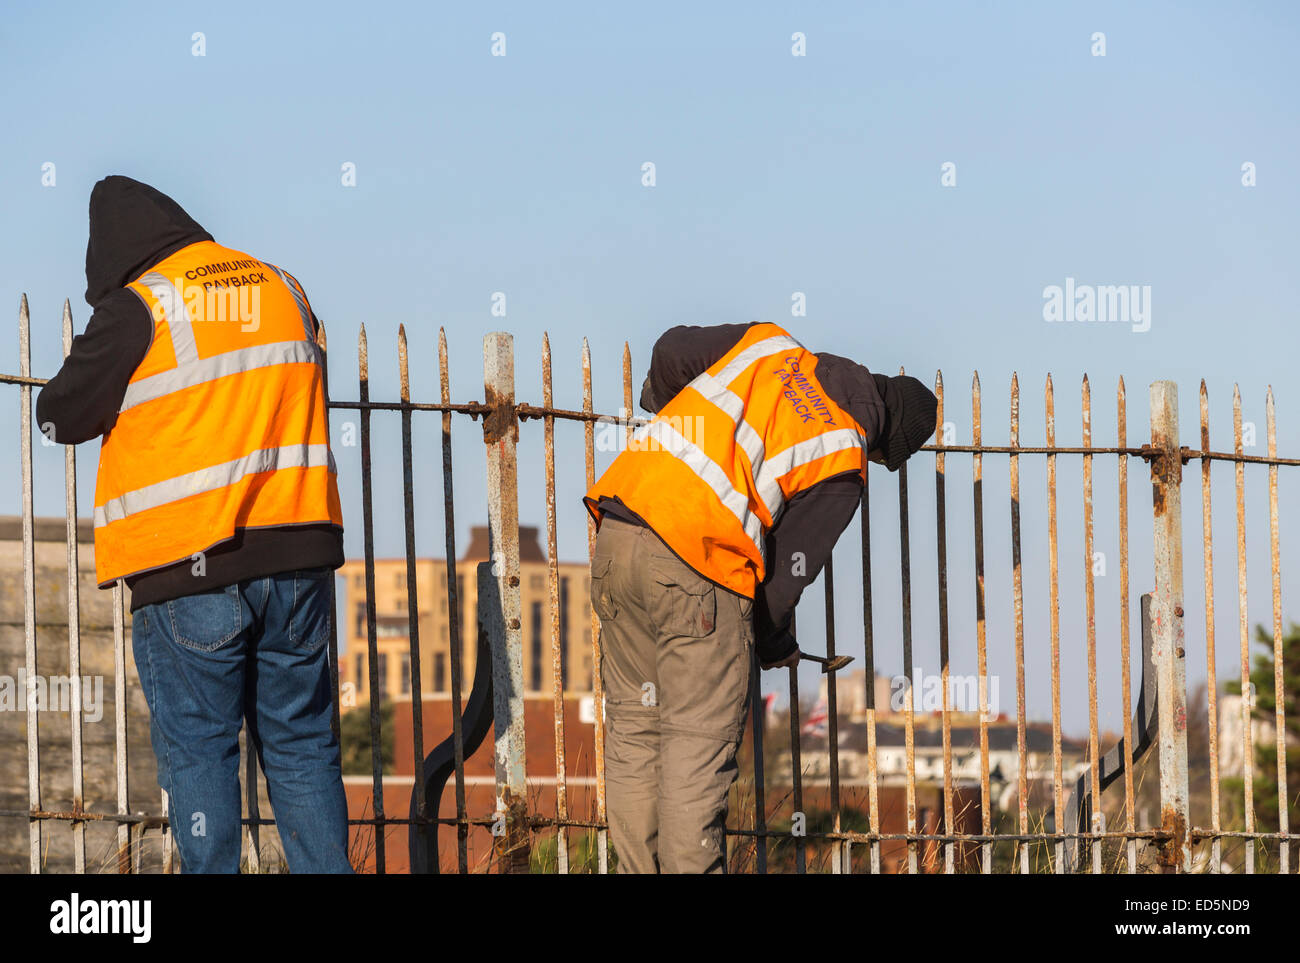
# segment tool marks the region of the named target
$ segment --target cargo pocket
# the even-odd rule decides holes
[[[596,556],[591,562],[591,579],[590,596],[592,608],[602,621],[611,621],[616,617],[617,607],[613,601],[610,584],[610,571],[613,561],[612,556]]]
[[[654,607],[659,614],[661,632],[668,635],[696,638],[706,637],[714,633],[716,622],[716,600],[714,584],[691,570],[678,560],[652,557],[650,561],[650,574],[660,594],[659,604]]]

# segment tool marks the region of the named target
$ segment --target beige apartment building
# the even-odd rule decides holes
[[[552,631],[548,561],[540,544],[537,527],[520,527],[521,626],[523,637],[523,674],[526,693],[551,695],[553,688]],[[379,690],[389,700],[410,700],[412,691],[406,558],[375,559],[375,600]],[[422,558],[415,561],[418,616],[421,691],[424,696],[451,692],[451,636],[445,560]],[[586,561],[558,563],[559,633],[565,691],[572,693],[592,692],[592,639],[588,565]],[[370,702],[370,684],[367,645],[365,566],[364,559],[350,559],[337,572],[345,581],[339,639],[340,644],[339,675],[346,708],[349,684],[357,705]],[[457,591],[462,658],[462,697],[468,697],[475,670],[477,619],[477,566],[489,558],[487,527],[473,527],[470,544],[456,564]]]

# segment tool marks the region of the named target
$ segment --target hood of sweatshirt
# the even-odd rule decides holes
[[[125,176],[112,175],[96,183],[91,193],[89,208],[89,237],[86,256],[86,301],[93,308],[111,293],[137,278],[145,269],[180,249],[196,242],[213,240],[212,236],[170,197],[148,185]]]

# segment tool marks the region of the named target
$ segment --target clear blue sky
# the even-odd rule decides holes
[[[303,282],[330,334],[333,396],[354,399],[357,325],[370,331],[373,398],[396,398],[396,325],[407,324],[416,399],[435,398],[437,327],[447,326],[457,400],[482,397],[481,336],[499,328],[515,334],[520,399],[540,402],[540,338],[548,330],[556,353],[557,403],[577,407],[580,338],[592,339],[598,408],[618,407],[622,339],[630,343],[638,389],[652,341],[670,324],[768,319],[790,325],[808,346],[854,357],[875,370],[945,375],[958,441],[969,441],[969,380],[977,368],[985,391],[985,441],[1005,444],[1009,377],[1022,378],[1022,442],[1042,443],[1042,382],[1050,370],[1058,388],[1058,442],[1078,443],[1080,377],[1093,382],[1095,444],[1114,444],[1114,383],[1128,381],[1130,443],[1148,440],[1146,386],[1159,377],[1180,383],[1185,444],[1196,445],[1196,386],[1208,379],[1214,448],[1230,448],[1232,383],[1239,382],[1263,452],[1264,388],[1276,390],[1281,453],[1300,453],[1300,404],[1291,381],[1297,350],[1297,9],[1289,3],[691,4],[200,4],[6,5],[0,36],[2,98],[0,285],[13,311],[26,291],[34,313],[33,371],[57,370],[59,306],[70,296],[77,330],[86,324],[83,271],[88,190],[106,173],[126,173],[172,194],[222,242],[288,266]],[[1060,458],[1062,636],[1066,729],[1086,728],[1080,459]],[[990,656],[1003,708],[1014,709],[1006,458],[986,457],[985,513]],[[1048,715],[1045,487],[1042,459],[1022,459],[1030,712]],[[948,456],[949,596],[954,672],[974,672],[969,456]],[[1103,725],[1120,726],[1114,460],[1096,459],[1097,547],[1108,559],[1097,595]],[[927,673],[938,670],[932,457],[912,466],[913,605],[917,659]],[[1046,323],[1042,290],[1069,277],[1081,284],[1151,285],[1151,326]],[[896,479],[873,474],[878,662],[885,672],[900,670]],[[1232,468],[1214,470],[1220,675],[1237,665]],[[395,417],[376,416],[377,549],[402,554],[400,454]],[[416,418],[419,552],[443,554],[437,418]],[[1250,622],[1271,622],[1265,473],[1249,470]],[[586,558],[579,429],[561,427],[561,556]],[[485,514],[479,427],[457,421],[458,543]],[[1186,504],[1189,677],[1204,677],[1199,491]],[[855,522],[837,557],[840,650],[862,653]],[[1298,469],[1282,469],[1283,612],[1300,620],[1297,574]],[[1133,598],[1151,582],[1149,486],[1143,464],[1131,465]],[[521,447],[521,518],[544,524],[539,426],[528,424]],[[334,419],[351,555],[362,550],[358,452],[339,444],[342,415]],[[61,452],[37,447],[37,513],[62,515]],[[799,608],[804,648],[822,651],[820,587]],[[80,510],[90,513],[94,444],[81,449]],[[7,388],[0,431],[17,438],[17,389]],[[0,478],[6,513],[20,510],[16,469]],[[0,342],[0,371],[17,371],[16,334]],[[807,318],[790,317],[792,292],[806,293]],[[496,291],[507,294],[507,317],[489,314]],[[956,164],[956,187],[940,186],[943,163]],[[792,33],[806,34],[806,57],[791,56]],[[506,34],[506,57],[491,56],[493,32]],[[356,187],[341,186],[341,165],[356,164]],[[644,162],[656,164],[656,187],[641,186]],[[194,32],[205,33],[206,56],[191,55]],[[1106,56],[1092,56],[1094,32],[1105,33]],[[55,163],[56,186],[42,186],[44,163]],[[1246,162],[1255,165],[1257,186],[1240,183]]]

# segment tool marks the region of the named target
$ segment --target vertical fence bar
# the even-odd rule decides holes
[[[796,663],[788,668],[789,723],[791,746],[792,786],[792,797],[794,820],[803,819],[806,830],[806,814],[803,801],[802,772],[800,737],[801,732],[800,715],[800,698]],[[806,873],[806,855],[805,832],[794,832],[794,845],[796,860],[796,872],[800,874]],[[792,619],[791,632],[795,631]]]
[[[247,858],[248,872],[254,874],[261,873],[260,852],[260,810],[258,786],[258,764],[253,743],[245,726],[245,783],[246,805],[248,813],[248,854]]]
[[[1152,596],[1153,656],[1157,668],[1162,828],[1173,836],[1164,840],[1161,861],[1165,872],[1190,871],[1191,855],[1188,815],[1188,793],[1181,511],[1181,457],[1178,428],[1177,385],[1170,381],[1156,381],[1150,387],[1153,500],[1153,549],[1156,586]]]
[[[1279,819],[1279,833],[1288,834],[1289,824],[1286,755],[1286,731],[1285,706],[1287,694],[1284,684],[1283,646],[1280,571],[1277,465],[1273,460],[1269,466],[1270,536],[1272,588],[1274,687],[1274,700]],[[1274,395],[1270,384],[1267,390],[1266,409],[1268,455],[1270,459],[1277,459]],[[1279,842],[1279,874],[1289,874],[1289,860],[1290,842],[1283,837]]]
[[[1118,456],[1118,485],[1120,589],[1121,692],[1122,700],[1124,756],[1124,782],[1126,829],[1130,833],[1135,830],[1134,784],[1133,775],[1133,741],[1131,693],[1129,545],[1128,547],[1128,484],[1127,455],[1121,450]],[[1117,446],[1121,449],[1127,448],[1126,421],[1126,386],[1121,376],[1117,389]],[[1126,841],[1128,874],[1137,874],[1137,840],[1130,836]]]
[[[876,733],[875,672],[871,578],[869,496],[870,471],[864,473],[860,510],[865,678],[869,821],[872,838],[869,849],[869,869],[872,874],[880,874],[880,825],[878,771],[878,751]]]
[[[65,466],[65,503],[67,558],[67,603],[69,670],[71,698],[71,737],[73,814],[84,811],[82,710],[83,704],[80,646],[79,568],[75,446],[67,444],[64,448]],[[85,874],[85,822],[75,820],[72,824],[74,852],[74,872]],[[72,339],[72,319],[69,300],[64,299],[62,329],[63,352],[65,360],[70,351]]]
[[[557,833],[557,869],[560,874],[568,874],[568,818],[563,675],[564,656],[561,647],[555,468],[554,415],[547,414],[544,419],[549,598],[550,596],[556,780]],[[549,335],[543,334],[543,404],[546,409],[553,408],[552,365]]]
[[[1238,582],[1238,604],[1240,647],[1241,693],[1240,700],[1245,831],[1251,834],[1255,833],[1255,817],[1253,789],[1254,758],[1252,724],[1254,704],[1254,692],[1250,677],[1249,639],[1247,601],[1244,474],[1241,400],[1239,386],[1234,385],[1233,406],[1235,463]],[[1245,868],[1247,874],[1254,874],[1256,840],[1249,837],[1243,840]]]
[[[173,870],[173,857],[175,852],[173,826],[170,819],[162,832],[163,851],[162,856],[162,874],[171,874]],[[165,814],[170,814],[169,798],[166,791],[162,790],[160,795],[161,811]],[[138,844],[135,848],[135,872],[139,874],[143,846]]]
[[[331,577],[329,585],[330,634],[328,642],[328,651],[330,682],[332,697],[331,725],[334,738],[339,741],[341,748],[341,717],[339,672],[338,629],[336,594],[336,579]],[[327,336],[324,324],[317,319],[316,342],[320,352],[320,364],[322,375],[322,385],[326,403],[325,410],[327,437],[332,439],[332,433],[329,427],[330,417]]]
[[[1018,377],[1014,372],[1011,384],[1010,413],[1010,446],[1012,450],[1009,456],[1010,490],[1010,521],[1013,573],[1013,610],[1015,626],[1015,658],[1017,683],[1018,833],[1023,836],[1028,834],[1028,789],[1026,700],[1024,650],[1023,585],[1020,520],[1019,448],[1019,396]],[[1019,870],[1021,874],[1028,874],[1030,869],[1028,842],[1018,841],[1016,845],[1020,855]]]
[[[1049,552],[1049,605],[1051,640],[1051,684],[1053,763],[1053,819],[1054,833],[1063,832],[1064,817],[1061,710],[1060,699],[1059,570],[1056,489],[1056,454],[1048,453],[1047,458]],[[1046,442],[1049,448],[1055,447],[1055,420],[1053,383],[1049,373],[1045,386]],[[1064,843],[1058,836],[1054,846],[1054,871],[1059,874],[1065,872]]]
[[[123,582],[117,579],[112,589],[114,656],[114,753],[117,814],[127,816],[129,807],[128,760],[126,705],[126,680]],[[132,867],[132,827],[131,823],[119,822],[117,828],[117,870],[119,874],[129,874]]]
[[[29,809],[34,812],[42,809],[40,779],[37,689],[37,660],[35,622],[35,571],[32,448],[31,384],[23,383],[20,387],[20,457],[21,461],[24,622],[26,689],[25,693],[29,795]],[[28,302],[25,294],[21,297],[19,323],[20,355],[20,378],[30,378],[30,326]],[[33,874],[40,872],[43,847],[42,820],[32,818],[29,822],[29,867]]]
[[[917,811],[915,761],[914,681],[912,648],[910,570],[910,544],[907,475],[907,466],[905,462],[898,469],[898,483],[901,583],[902,599],[902,654],[907,682],[904,706],[905,718],[906,820],[908,873],[918,874],[917,827]]]
[[[368,349],[366,331],[363,323],[360,327],[358,340],[361,468],[362,474],[363,522],[369,693],[369,722],[371,745],[373,814],[375,833],[375,859],[376,873],[382,875],[386,869],[385,839],[380,708],[384,693],[381,684],[377,643],[377,623],[375,593],[375,571],[372,472],[370,441],[370,417],[368,379]]]
[[[486,622],[500,634],[492,639],[497,814],[505,820],[504,833],[496,839],[503,872],[528,872],[530,851],[525,778],[525,740],[523,686],[516,444],[519,433],[514,394],[513,338],[505,332],[493,332],[484,337],[484,380],[485,404],[494,410],[484,417],[490,542],[499,612]]]
[[[755,872],[761,875],[767,873],[767,856],[764,740],[766,720],[766,701],[762,695],[761,674],[755,652],[751,671],[754,681],[751,694],[753,766],[754,792]]]
[[[830,802],[832,813],[832,831],[837,834],[842,831],[842,817],[840,803],[840,777],[838,743],[838,707],[836,674],[832,672],[826,675],[827,696]],[[835,658],[835,633],[833,557],[828,557],[823,571],[826,636],[826,656],[829,661]],[[833,874],[846,873],[851,851],[849,840],[837,841],[831,845],[831,869]]]
[[[954,820],[952,765],[950,660],[948,628],[946,538],[945,454],[941,449],[935,457],[936,511],[936,551],[938,590],[938,621],[941,675],[942,703],[943,802],[945,833],[952,833]],[[944,403],[944,391],[941,371],[936,373],[935,392],[937,400],[935,436],[937,444],[943,445]],[[943,842],[944,874],[953,874],[955,867],[955,844],[949,839]]]
[[[401,419],[404,496],[404,521],[409,648],[412,721],[413,772],[416,776],[413,782],[417,819],[428,819],[425,782],[422,776],[424,759],[422,686],[414,512],[414,489],[412,443],[412,413],[410,407],[410,390],[408,348],[404,324],[400,324],[398,334],[398,350],[400,394],[402,404]],[[437,832],[437,826],[422,823],[418,831],[421,840]]]
[[[458,873],[468,874],[467,842],[468,832],[465,783],[462,708],[463,655],[461,639],[461,603],[456,562],[453,472],[451,439],[452,413],[449,408],[450,398],[448,355],[445,328],[440,326],[438,352],[441,402],[444,407],[442,415],[442,453],[445,539],[446,551],[446,585],[448,604],[452,699],[453,750],[455,769],[455,782]]]
[[[601,662],[601,640],[599,619],[593,608],[591,618],[593,671],[592,675],[596,777],[596,821],[600,827],[597,831],[597,862],[599,875],[608,873],[608,844],[606,824],[606,797],[604,743],[604,698]],[[594,421],[590,417],[593,413],[591,364],[589,344],[584,336],[581,357],[583,384],[583,413],[588,416],[584,421],[586,489],[590,490],[595,485],[594,460]],[[594,554],[596,531],[594,519],[588,516],[588,538],[589,560]]]
[[[1100,780],[1100,743],[1098,725],[1098,702],[1096,646],[1095,583],[1094,571],[1093,472],[1092,455],[1085,452],[1082,459],[1083,504],[1085,537],[1084,559],[1086,651],[1088,674],[1090,782],[1092,809],[1089,831],[1098,834],[1104,830]],[[1082,383],[1081,396],[1082,418],[1082,444],[1085,449],[1092,447],[1090,383],[1085,373]],[[1102,842],[1095,837],[1090,844],[1092,874],[1102,873]]]
[[[634,413],[632,395],[632,375],[630,349],[629,343],[625,341],[623,348],[622,367],[623,409],[623,416],[625,420],[625,442],[631,443],[633,432],[632,418]]]
[[[983,525],[982,454],[976,449],[972,459],[972,474],[976,625],[979,699],[980,784],[981,790],[981,833],[987,836],[992,835],[989,727],[990,705],[989,707]],[[982,443],[981,389],[978,375],[975,371],[972,381],[972,443],[978,449]],[[984,840],[981,844],[981,873],[992,874],[992,843]]]
[[[1208,398],[1205,380],[1201,379],[1199,394],[1200,434],[1202,455],[1201,463],[1203,571],[1203,585],[1205,605],[1205,626],[1207,655],[1208,745],[1210,786],[1211,831],[1216,834],[1211,841],[1211,873],[1219,874],[1221,863],[1221,840],[1217,834],[1221,828],[1219,786],[1217,673],[1215,643],[1215,620],[1212,547],[1211,470],[1208,416]]]

